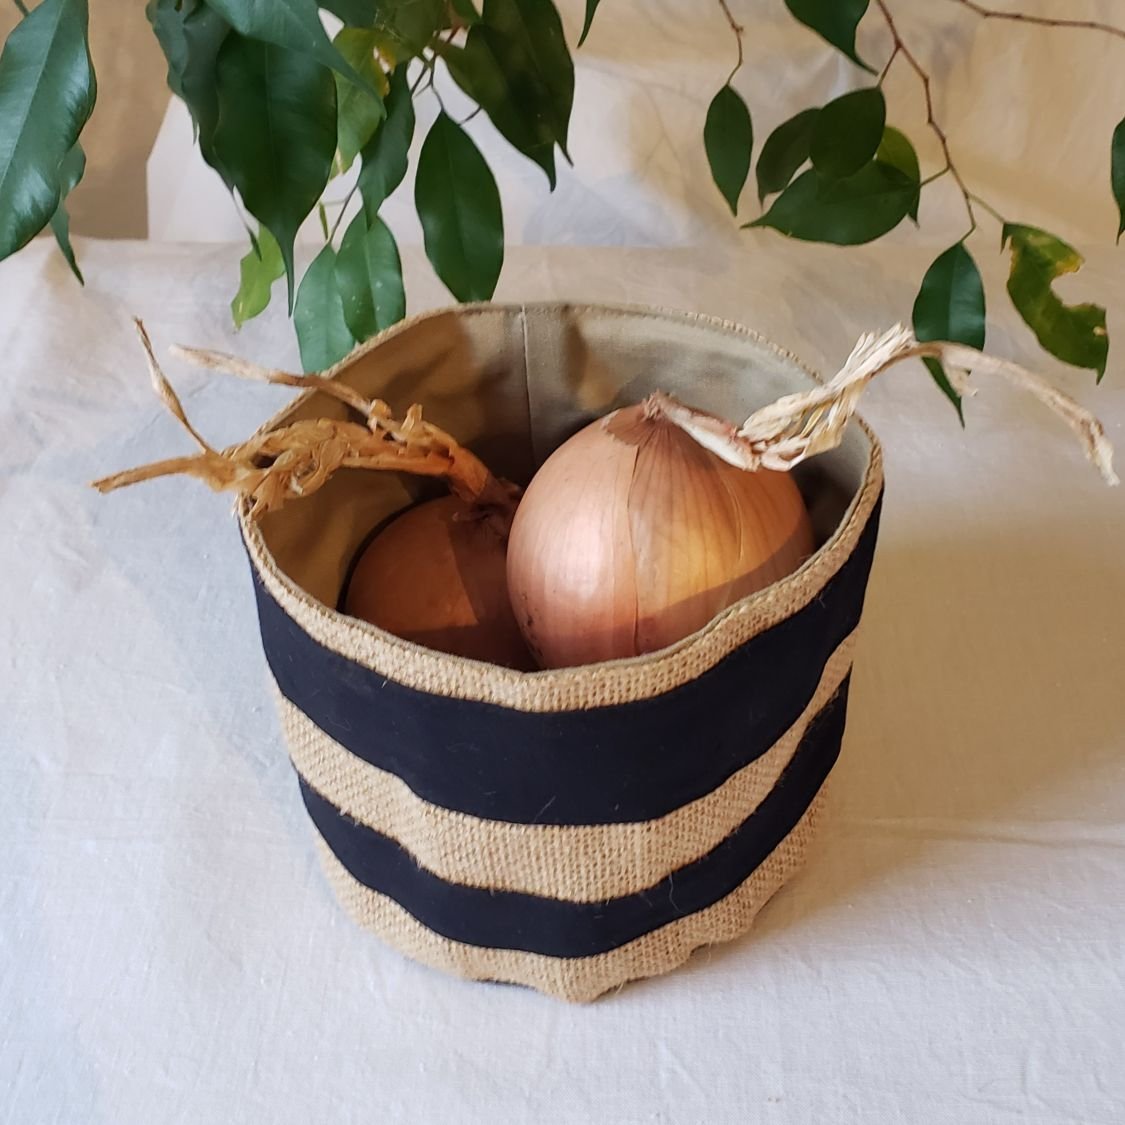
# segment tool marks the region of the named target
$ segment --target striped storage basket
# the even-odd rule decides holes
[[[329,881],[351,915],[407,956],[464,977],[521,983],[569,1000],[587,1001],[627,981],[669,971],[699,946],[736,937],[803,861],[842,738],[853,647],[875,545],[882,480],[880,448],[862,424],[855,424],[840,449],[812,460],[794,472],[812,513],[820,548],[796,574],[732,607],[690,638],[646,657],[560,671],[521,673],[429,651],[336,610],[350,561],[373,526],[424,493],[425,485],[376,473],[343,470],[314,496],[254,521],[242,510],[242,530],[253,570],[264,648],[276,686],[283,729]],[[589,419],[659,388],[734,420],[812,379],[795,360],[743,328],[694,315],[605,307],[488,305],[432,313],[397,326],[357,351],[330,374],[397,408],[422,401],[431,420],[458,436],[500,474],[525,483],[548,453]],[[269,425],[343,411],[323,396],[305,396]]]

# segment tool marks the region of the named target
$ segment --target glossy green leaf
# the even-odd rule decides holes
[[[1111,180],[1114,197],[1120,213],[1119,228],[1117,235],[1118,243],[1125,230],[1125,118],[1117,126],[1113,135],[1111,150]]]
[[[362,28],[370,28],[375,22],[379,6],[379,0],[319,0],[319,6],[339,18],[346,26]]]
[[[558,10],[550,0],[485,0],[484,21],[512,43],[519,45],[520,50],[511,57],[512,72],[531,72],[535,78],[535,85],[542,90],[542,113],[546,116],[562,154],[567,157],[567,140],[570,129],[570,110],[574,108],[574,62],[570,57]]]
[[[920,166],[917,154],[911,141],[899,130],[891,126],[886,126],[876,156],[878,161],[899,169],[914,183],[919,186],[908,214],[917,224],[921,190],[920,183],[921,179]]]
[[[289,281],[290,307],[294,285],[293,246],[298,228],[315,206],[328,181],[336,149],[336,93],[333,73],[309,55],[231,33],[220,51],[216,75],[220,113],[214,136],[215,151],[248,210],[278,241]]]
[[[791,182],[795,174],[808,159],[813,128],[820,111],[816,107],[802,111],[775,128],[764,144],[759,157],[756,172],[759,201],[763,201],[767,195],[784,190]]]
[[[64,191],[64,164],[92,110],[97,89],[87,43],[87,0],[44,0],[12,30],[0,56],[0,260],[17,251],[46,226],[58,210]]]
[[[984,289],[979,270],[965,245],[959,242],[941,254],[927,270],[913,308],[913,324],[915,335],[919,341],[948,341],[962,343],[980,350],[984,345],[986,333],[986,310]],[[954,405],[963,422],[961,397],[951,384],[940,362],[927,356],[924,362],[937,384]]]
[[[441,53],[455,82],[486,112],[504,139],[543,169],[553,190],[556,181],[554,144],[564,145],[573,93],[573,70],[560,27],[558,38],[548,38],[542,51],[535,51],[532,37],[526,33],[528,21],[537,18],[536,4],[525,0],[485,0],[483,20],[471,29],[464,48],[444,46]],[[557,82],[560,71],[569,73],[569,82]],[[545,10],[558,22],[552,5],[547,3]]]
[[[396,54],[404,57],[421,54],[445,25],[446,13],[445,0],[379,0],[375,26],[386,33],[398,47]]]
[[[249,251],[240,261],[240,287],[231,304],[231,313],[236,328],[241,328],[245,322],[261,314],[269,306],[274,282],[285,275],[285,267],[280,247],[268,229],[262,226],[258,232]]]
[[[358,186],[369,223],[373,223],[386,198],[399,186],[407,171],[409,150],[414,133],[415,119],[405,64],[400,64],[392,74],[385,103],[386,117],[371,140],[362,151],[362,164],[358,179]]]
[[[342,240],[335,266],[336,281],[341,297],[344,318],[352,335],[358,343],[366,340],[402,319],[405,314],[405,298],[399,252],[392,233],[380,218],[370,225],[361,210],[350,224]]]
[[[749,173],[752,158],[753,138],[752,120],[749,111],[740,95],[726,84],[715,96],[709,106],[704,129],[704,144],[714,182],[728,204],[732,214],[737,214],[738,200]]]
[[[441,53],[454,80],[488,115],[495,127],[512,146],[544,170],[552,191],[556,184],[555,139],[549,123],[544,115],[536,110],[537,91],[532,87],[530,91],[517,92],[517,87],[531,85],[524,81],[527,72],[510,77],[502,67],[494,50],[494,41],[503,37],[479,24],[470,31],[465,47],[443,47]]]
[[[844,245],[855,245],[869,242],[889,232],[907,215],[914,197],[915,187],[899,169],[873,161],[854,176],[840,180],[823,180],[812,168],[799,176],[775,201],[767,213],[746,227],[770,227],[797,239]]]
[[[81,144],[76,142],[60,168],[60,202],[50,221],[50,225],[59,247],[72,272],[79,282],[84,285],[84,278],[80,269],[71,243],[69,217],[66,207],[66,198],[82,179],[86,165],[86,157]]]
[[[219,50],[231,30],[226,20],[199,0],[149,0],[146,12],[168,64],[167,84],[184,102],[192,117],[201,153],[206,161],[229,182],[214,151],[213,138],[218,119],[218,96],[216,82],[216,69]]]
[[[1076,250],[1055,236],[1036,228],[1015,224],[1004,224],[1001,245],[1011,245],[1011,264],[1007,288],[1014,305],[1046,351],[1067,363],[1096,371],[1098,382],[1105,375],[1109,347],[1105,309],[1094,304],[1066,305],[1053,293],[1052,284],[1057,278],[1077,271],[1085,260]]]
[[[472,0],[451,0],[451,9],[464,27],[470,27],[479,21],[481,17]]]
[[[445,114],[441,112],[428,133],[420,153],[415,184],[415,204],[423,228],[426,253],[440,279],[459,301],[484,301],[492,298],[503,262],[504,239],[501,203],[495,180],[483,156],[463,129]]]
[[[873,69],[859,58],[856,52],[856,31],[869,5],[869,0],[785,0],[786,6],[797,20],[810,28],[865,70],[874,73]]]
[[[385,78],[374,57],[378,44],[378,34],[368,29],[346,27],[338,33],[333,43],[355,71],[366,80],[366,86],[359,86],[336,74],[338,151],[336,172],[341,174],[349,169],[357,156],[371,139],[385,115],[384,103],[381,96]]]
[[[586,0],[584,21],[583,26],[578,42],[579,48],[583,45],[592,27],[592,24],[600,2],[600,0]]]
[[[320,19],[317,0],[207,0],[207,5],[226,19],[229,24],[243,36],[301,53],[361,85],[365,85],[365,79],[356,72],[330,41]]]
[[[850,92],[831,101],[822,108],[813,126],[810,142],[810,158],[815,169],[824,177],[840,179],[853,175],[872,160],[883,138],[886,115],[886,104],[881,88],[871,87]]]
[[[302,365],[305,372],[320,372],[328,369],[348,355],[356,344],[344,318],[342,299],[337,286],[335,274],[336,254],[331,245],[326,245],[312,262],[301,281],[293,315],[298,341]]]

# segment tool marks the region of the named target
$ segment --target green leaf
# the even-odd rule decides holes
[[[876,156],[878,161],[899,169],[914,183],[919,187],[908,213],[917,224],[921,187],[920,166],[916,151],[908,138],[899,130],[891,126],[886,126]]]
[[[872,162],[854,176],[840,180],[823,180],[812,168],[799,176],[775,201],[767,213],[745,227],[770,227],[797,239],[844,245],[857,245],[877,239],[895,227],[908,214],[916,188],[900,170],[878,162]]]
[[[1111,150],[1111,179],[1114,196],[1120,212],[1119,228],[1116,241],[1120,242],[1121,236],[1125,231],[1125,118],[1117,126],[1113,135]]]
[[[336,254],[331,245],[326,245],[312,262],[301,281],[293,316],[298,340],[302,365],[305,372],[320,372],[328,369],[348,355],[356,344],[344,319],[342,300],[337,287],[335,275]]]
[[[409,150],[414,133],[415,119],[405,64],[400,64],[391,75],[388,95],[385,102],[386,118],[362,152],[362,164],[358,179],[358,186],[369,223],[373,223],[386,198],[399,186],[407,171]]]
[[[586,0],[585,9],[585,14],[583,26],[578,42],[579,48],[583,45],[591,29],[594,17],[596,13],[600,0]]]
[[[704,129],[704,142],[713,180],[730,208],[732,215],[737,215],[738,200],[747,178],[751,163],[753,143],[753,132],[751,116],[741,96],[727,84],[716,94],[709,106]]]
[[[290,308],[294,284],[293,247],[297,231],[318,201],[328,181],[336,149],[336,91],[332,72],[308,55],[231,33],[220,52],[216,74],[220,115],[213,139],[216,153],[248,210],[278,241],[289,282]]]
[[[790,183],[794,175],[808,159],[812,132],[820,109],[810,108],[797,114],[774,129],[766,140],[759,157],[756,173],[760,203],[769,194],[784,190]]]
[[[470,27],[479,21],[482,18],[471,0],[451,0],[451,7],[453,12],[460,20],[465,27]]]
[[[92,110],[96,95],[96,83],[87,45],[87,0],[44,0],[12,30],[0,56],[0,260],[15,252],[45,227],[57,211],[64,192],[64,164]]]
[[[345,27],[336,36],[334,44],[349,63],[367,82],[362,88],[336,74],[338,152],[337,173],[341,174],[349,169],[357,156],[371,139],[385,115],[384,102],[373,91],[380,90],[386,80],[375,59],[379,36],[373,30]]]
[[[883,138],[887,107],[882,91],[877,86],[849,92],[831,101],[822,108],[814,124],[810,141],[810,155],[813,166],[822,176],[833,179],[842,179],[855,174],[874,157]]]
[[[226,21],[199,0],[148,0],[146,13],[164,53],[168,66],[168,85],[184,102],[192,117],[201,153],[206,161],[231,185],[214,151],[213,138],[218,119],[218,97],[216,85],[216,68],[219,51],[231,29]]]
[[[979,270],[964,244],[959,242],[941,254],[927,270],[913,308],[913,325],[916,338],[920,341],[945,341],[958,342],[980,350],[984,345],[986,333],[986,310],[984,289]],[[963,424],[962,399],[950,382],[940,361],[926,356],[924,362],[937,384],[954,405]]]
[[[80,143],[76,142],[60,168],[60,180],[61,192],[59,205],[51,219],[50,224],[58,245],[71,270],[80,284],[84,285],[84,278],[77,262],[70,239],[70,230],[69,217],[65,204],[66,198],[82,179],[86,165],[86,156]]]
[[[1105,372],[1109,346],[1105,309],[1094,304],[1066,305],[1056,296],[1051,287],[1054,280],[1079,269],[1085,260],[1076,250],[1055,236],[1036,228],[1015,224],[1005,224],[1002,231],[1002,246],[1011,245],[1012,256],[1007,290],[1018,312],[1035,334],[1042,347],[1053,356],[1076,366],[1096,370],[1099,383]]]
[[[240,261],[240,287],[231,304],[231,313],[236,328],[241,328],[245,322],[259,315],[268,307],[271,297],[273,283],[285,275],[285,267],[280,248],[267,228],[261,227],[250,250]]]
[[[543,168],[553,190],[556,182],[554,152],[556,142],[565,154],[574,87],[573,64],[563,36],[558,14],[551,0],[485,0],[482,21],[471,28],[464,48],[443,46],[441,52],[456,83],[484,109],[499,132],[518,150]]]
[[[377,7],[376,27],[386,33],[406,56],[418,55],[429,45],[436,35],[445,25],[446,8],[444,0],[379,0]]]
[[[346,26],[362,28],[370,28],[375,22],[379,6],[379,0],[319,0],[319,6],[337,16]]]
[[[858,65],[871,73],[876,72],[856,55],[856,30],[869,5],[869,0],[785,0],[787,8],[797,20],[814,31]]]
[[[320,20],[317,0],[207,0],[208,6],[224,17],[235,30],[245,37],[301,53],[363,87],[367,81],[355,70],[332,44]]]
[[[405,298],[399,252],[392,233],[381,219],[377,218],[371,226],[362,210],[356,215],[344,235],[335,266],[336,283],[342,299],[343,316],[353,337],[360,343],[402,319],[405,314]]]
[[[415,186],[416,208],[423,228],[425,251],[438,276],[459,301],[483,301],[492,298],[503,262],[504,240],[501,203],[495,180],[483,156],[463,129],[443,112],[438,115],[425,140],[419,158]]]

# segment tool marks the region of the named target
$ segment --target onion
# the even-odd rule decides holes
[[[559,668],[637,655],[665,647],[695,632],[725,608],[794,571],[813,550],[812,532],[801,494],[787,473],[760,469],[750,472],[734,467],[705,448],[666,415],[663,396],[653,396],[644,403],[619,410],[587,426],[558,448],[536,473],[515,514],[508,547],[508,585],[516,617],[531,650],[543,668]]]
[[[398,516],[372,540],[357,562],[346,591],[345,611],[400,637],[438,651],[522,670],[535,668],[511,609],[505,575],[505,541],[495,524],[467,502],[455,496],[447,496],[414,506]]]

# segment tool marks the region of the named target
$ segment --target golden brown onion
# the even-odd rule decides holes
[[[523,670],[535,668],[513,615],[506,585],[504,537],[495,524],[460,498],[449,496],[419,504],[398,516],[372,540],[358,561],[347,588],[345,611],[407,640],[451,654]]]
[[[619,410],[587,426],[557,449],[537,472],[517,510],[508,546],[508,585],[516,617],[534,656],[544,668],[568,667],[651,652],[690,635],[728,606],[794,571],[813,550],[812,531],[800,492],[787,473],[737,469],[705,449],[650,402]]]

